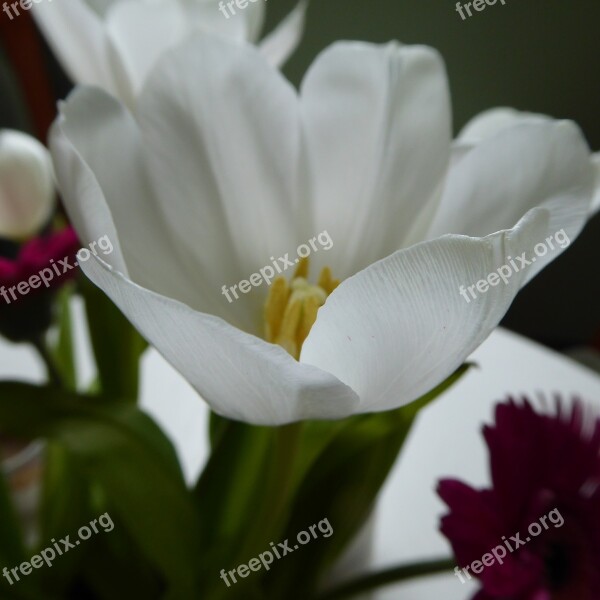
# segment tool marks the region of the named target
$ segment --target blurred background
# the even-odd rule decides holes
[[[580,125],[593,150],[600,151],[600,1],[589,0],[507,0],[504,6],[499,2],[463,21],[456,10],[456,0],[312,0],[304,41],[285,69],[286,75],[297,85],[314,57],[325,47],[339,38],[385,42],[395,38],[407,43],[422,43],[436,47],[445,56],[454,104],[455,131],[459,130],[474,114],[494,106],[508,106],[574,120]],[[600,347],[600,281],[598,265],[600,261],[600,216],[596,216],[574,245],[521,292],[502,325],[553,348],[565,351],[584,345]],[[8,127],[29,131],[43,140],[55,113],[54,103],[68,93],[70,85],[37,32],[28,13],[11,22],[4,13],[0,13],[0,128]],[[267,31],[294,6],[296,0],[269,0]]]

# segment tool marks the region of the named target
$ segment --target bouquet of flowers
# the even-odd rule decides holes
[[[39,382],[0,382],[0,432],[6,477],[0,483],[0,596],[21,599],[329,599],[357,597],[382,584],[454,569],[460,579],[481,577],[480,600],[596,599],[600,593],[599,425],[589,432],[581,403],[544,414],[526,401],[498,405],[496,427],[485,429],[491,455],[494,490],[477,491],[457,481],[442,481],[438,491],[451,509],[441,526],[457,555],[359,576],[353,570],[368,563],[368,532],[380,492],[421,410],[470,372],[469,356],[494,331],[520,289],[575,240],[600,203],[599,163],[575,123],[501,107],[477,116],[453,139],[449,89],[443,58],[428,46],[339,42],[320,53],[296,90],[279,69],[300,42],[308,4],[303,2],[267,36],[260,38],[266,5],[262,1],[164,0],[40,0],[32,13],[61,65],[77,85],[60,105],[45,147],[30,135],[5,129],[0,134],[0,334],[11,342],[30,345],[47,370]],[[211,448],[199,477],[189,482],[165,427],[140,407],[140,363],[151,345],[190,383],[210,412],[208,429],[196,428]],[[503,538],[532,524],[538,522],[534,541],[513,547]],[[88,345],[94,378],[81,380],[80,336]]]

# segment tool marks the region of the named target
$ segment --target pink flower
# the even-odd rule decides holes
[[[584,408],[578,400],[569,411],[559,400],[557,414],[552,416],[537,413],[525,398],[521,404],[511,399],[496,407],[496,425],[484,427],[484,437],[489,448],[493,485],[491,489],[477,490],[456,480],[440,481],[438,492],[451,510],[441,521],[441,531],[450,541],[460,567],[466,567],[501,546],[512,548],[503,559],[483,568],[478,575],[483,588],[475,595],[475,600],[599,600],[600,593],[600,419],[592,423],[584,418]],[[561,516],[548,521],[547,515]],[[521,544],[512,539],[517,533]]]
[[[64,284],[75,276],[78,270],[75,266],[74,257],[80,246],[77,236],[72,228],[68,227],[62,231],[37,237],[20,246],[9,242],[0,243],[0,335],[14,342],[33,341],[50,327],[52,321],[54,289]]]
[[[48,282],[48,287],[53,288],[62,285],[72,278],[78,272],[74,267],[74,256],[80,247],[77,235],[70,226],[59,232],[37,237],[24,244],[20,249],[15,259],[0,257],[0,289],[5,288],[9,290],[22,282],[28,282],[32,276],[37,276],[45,269],[49,269],[52,273],[52,280]],[[45,284],[35,288],[31,287],[31,293],[46,289]],[[68,257],[68,268],[64,261]]]

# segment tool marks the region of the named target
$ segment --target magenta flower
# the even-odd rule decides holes
[[[449,540],[462,571],[455,571],[461,580],[477,576],[483,586],[473,600],[599,600],[600,593],[600,419],[593,422],[585,419],[582,403],[576,400],[570,412],[559,400],[557,414],[552,416],[537,413],[525,398],[521,404],[511,400],[496,407],[496,425],[484,427],[484,437],[489,448],[493,485],[491,489],[477,490],[456,480],[440,481],[438,492],[451,510],[441,521],[441,531]]]
[[[2,295],[13,301],[21,295],[17,290],[7,293],[11,288],[15,288],[22,282],[28,282],[34,277],[40,278],[40,286],[34,281],[34,285],[29,286],[33,294],[37,290],[52,288],[63,284],[74,276],[77,271],[74,267],[74,256],[80,247],[77,235],[70,226],[61,231],[37,237],[22,245],[15,259],[0,256],[0,290],[6,290]],[[48,285],[39,277],[45,268],[53,272],[50,280],[51,273],[46,272]],[[5,298],[5,303],[9,303]]]
[[[10,340],[17,342],[35,339],[50,326],[52,315],[52,304],[53,290],[59,286],[63,285],[77,274],[74,257],[80,246],[76,233],[70,226],[61,231],[38,236],[20,246],[15,243],[3,241],[0,245],[0,334]]]

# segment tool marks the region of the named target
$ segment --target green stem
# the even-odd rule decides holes
[[[257,515],[254,528],[247,533],[247,542],[240,553],[241,557],[255,555],[256,551],[270,541],[276,541],[273,537],[279,535],[286,516],[286,512],[291,506],[290,498],[293,494],[295,483],[295,468],[303,424],[300,422],[278,427],[273,430],[274,437],[272,449],[272,458],[269,465],[263,496],[265,500],[262,511]]]
[[[418,577],[436,574],[451,570],[453,569],[456,563],[451,559],[438,559],[435,560],[399,566],[370,574],[350,581],[319,596],[318,600],[340,600],[353,597],[360,593],[372,590],[376,588]]]
[[[276,434],[275,453],[271,481],[273,497],[275,500],[271,508],[270,521],[275,517],[280,517],[289,506],[289,502],[290,496],[293,491],[295,470],[300,439],[304,423],[300,422],[277,428]]]
[[[50,353],[42,336],[39,336],[31,341],[40,356],[46,367],[49,380],[52,385],[56,387],[62,387],[63,383],[62,378]]]

